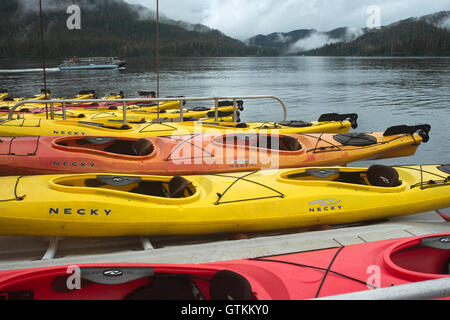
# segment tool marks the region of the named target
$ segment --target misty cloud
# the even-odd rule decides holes
[[[349,42],[354,40],[364,34],[363,28],[347,27],[345,31],[345,32],[341,37],[335,38],[331,37],[329,34],[315,31],[309,36],[303,39],[301,39],[290,45],[286,52],[287,54],[313,50],[322,47],[325,45],[344,41]]]
[[[444,28],[445,29],[450,30],[450,17],[444,20],[438,25],[440,28]]]
[[[270,34],[276,32],[287,32],[299,29],[315,29],[323,32],[342,27],[364,28],[368,19],[367,8],[372,5],[380,6],[382,26],[411,17],[416,17],[444,10],[450,10],[450,0],[435,0],[431,1],[415,0],[326,0],[286,0],[282,1],[268,0],[159,0],[160,11],[173,20],[183,20],[194,24],[200,23],[223,32],[228,35],[241,40],[245,40],[257,34]],[[143,4],[151,9],[155,8],[156,0],[126,0],[127,2]]]
[[[362,28],[352,27],[347,27],[346,34],[346,41],[352,41],[357,38],[363,35],[364,33],[363,29]]]
[[[312,35],[304,39],[302,39],[296,42],[292,45],[290,47],[287,52],[288,53],[292,53],[304,51],[307,51],[321,47],[327,44],[329,44],[341,41],[342,40],[337,39],[333,39],[328,36],[325,34],[317,32],[314,32]]]

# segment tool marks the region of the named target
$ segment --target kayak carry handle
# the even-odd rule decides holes
[[[390,136],[400,134],[407,134],[412,135],[416,132],[418,131],[418,134],[423,138],[423,142],[428,142],[430,138],[429,135],[430,130],[431,132],[431,125],[427,124],[422,124],[424,125],[417,125],[413,126],[403,125],[394,126],[389,128],[384,132],[383,136]]]
[[[351,127],[355,130],[358,126],[357,122],[358,116],[356,113],[341,114],[335,113],[326,113],[328,114],[323,114],[319,117],[318,122],[335,121],[344,121],[348,119],[351,123]]]

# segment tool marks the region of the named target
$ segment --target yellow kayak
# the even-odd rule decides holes
[[[35,119],[18,119],[10,120],[0,119],[0,136],[48,136],[69,135],[102,136],[143,137],[173,135],[181,135],[199,133],[221,133],[232,132],[285,134],[294,133],[344,133],[349,132],[350,127],[356,128],[356,119],[352,118],[352,121],[344,120],[343,115],[334,114],[333,116],[323,115],[319,118],[319,121],[305,122],[301,121],[289,121],[277,123],[271,122],[254,122],[244,123],[204,121],[203,122],[193,121],[166,123],[129,123],[126,125],[119,121],[78,121]]]
[[[0,89],[0,102],[7,98],[8,98],[8,96],[9,94],[7,89]]]
[[[160,120],[169,119],[179,119],[181,114],[179,109],[165,109],[159,113],[155,111],[153,109],[139,108],[133,109],[131,108],[126,111],[127,121],[133,123],[137,123],[151,121],[159,117]],[[101,111],[95,110],[75,110],[66,110],[66,117],[67,121],[78,121],[82,120],[91,121],[99,121],[103,122],[111,120],[117,120],[119,121],[123,119],[123,111],[105,110]],[[183,109],[183,117],[188,118],[215,118],[215,108],[199,107],[190,109]],[[17,118],[24,119],[40,119],[47,118],[47,113],[23,113]],[[233,110],[233,106],[227,107],[219,107],[218,114],[219,118],[228,117],[232,120]],[[167,104],[169,107],[176,106],[179,108],[179,102],[170,102],[160,105],[164,108]],[[55,112],[55,119],[63,120],[63,115],[61,111]],[[7,119],[10,114],[4,113],[6,114],[0,114],[0,119]],[[237,110],[237,116],[241,113]]]
[[[3,98],[4,99],[0,101],[0,110],[8,110],[19,102],[28,100],[32,101],[35,100],[43,100],[50,99],[50,93],[47,89],[47,94],[44,89],[42,89],[40,94],[35,95],[31,97],[14,98],[12,97],[7,96]],[[39,105],[32,103],[29,104],[25,105],[24,104],[23,108],[35,107],[39,107]]]
[[[0,101],[0,108],[3,110],[9,110],[13,107],[18,103],[22,101],[31,100],[29,101],[38,100],[49,100],[50,103],[53,100],[59,100],[57,99],[50,99],[50,94],[45,95],[45,93],[43,93],[30,98],[17,98],[9,100]],[[22,105],[15,110],[17,112],[29,112],[33,110],[45,108],[46,104],[44,103],[28,103],[23,105]],[[70,98],[72,100],[93,99],[95,96],[95,91],[88,90],[90,91],[82,91],[74,97]],[[54,103],[54,107],[60,106],[62,104]],[[49,108],[50,104],[47,104],[48,109]]]
[[[67,99],[74,100],[86,100],[95,99],[95,90],[85,90],[80,92],[74,97],[58,98],[50,99],[49,94],[47,97],[43,94],[37,95],[31,98],[19,98],[0,101],[0,110],[9,110],[19,102],[27,100],[48,100],[51,102],[57,100]],[[40,103],[28,103],[21,106],[16,109],[15,112],[24,114],[25,113],[42,113],[45,117],[47,112],[50,112],[50,104]],[[123,99],[123,94],[122,92],[118,94],[112,94],[102,97],[101,99],[109,100],[112,99]],[[95,110],[97,103],[85,103],[81,106],[87,109],[91,108]],[[53,106],[57,112],[59,110],[62,104],[54,102]],[[73,104],[67,104],[67,109],[74,108],[75,105]]]
[[[391,167],[375,165],[368,168],[323,167],[176,177],[109,174],[87,174],[2,177],[0,195],[0,235],[66,236],[95,237],[107,236],[174,235],[201,234],[278,230],[329,224],[334,225],[399,216],[450,207],[450,165],[418,165]]]
[[[80,115],[84,115],[91,113],[96,113],[100,111],[106,111],[123,110],[123,104],[115,102],[104,102],[100,103],[92,103],[91,105],[67,106],[67,117],[77,117]],[[159,112],[165,112],[168,110],[179,110],[180,106],[180,101],[169,101],[165,102],[157,103],[138,103],[136,102],[127,104],[126,107],[129,111],[141,110],[141,112]],[[60,116],[62,116],[61,110],[58,110]],[[110,99],[116,99],[114,96]]]

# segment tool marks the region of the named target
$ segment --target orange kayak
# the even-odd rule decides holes
[[[390,128],[384,132],[332,134],[328,133],[314,134],[291,134],[287,135],[244,133],[220,134],[207,134],[140,138],[116,137],[66,136],[62,137],[0,137],[0,175],[21,175],[106,172],[140,174],[169,175],[186,175],[231,172],[264,169],[293,168],[297,167],[341,165],[356,161],[410,156],[414,154],[421,143],[428,141],[429,124],[420,126],[399,126]]]

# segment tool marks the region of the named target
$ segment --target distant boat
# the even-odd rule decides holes
[[[81,70],[104,69],[122,69],[127,62],[116,57],[101,57],[83,58],[79,58],[75,57],[70,59],[64,60],[62,64],[57,67],[61,70]]]

